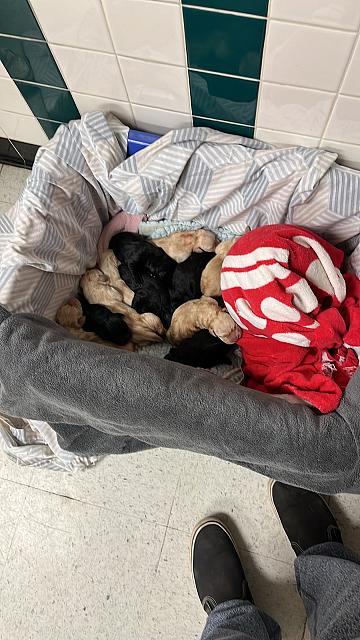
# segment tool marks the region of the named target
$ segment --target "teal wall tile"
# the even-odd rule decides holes
[[[192,107],[192,114],[199,117],[204,116],[213,119],[218,119],[248,125],[254,125],[255,121],[256,107],[259,83],[256,81],[245,80],[218,75],[195,71],[189,71],[189,75]]]
[[[216,11],[206,11],[184,7],[183,9],[188,60],[188,67],[254,78],[260,78],[262,53],[266,24],[265,20],[215,12]]]
[[[54,120],[62,122],[66,122],[72,119],[78,119],[80,115],[70,92],[65,90],[51,88],[38,85],[29,84],[22,82],[15,82],[35,116],[46,119]]]
[[[45,84],[63,88],[66,88],[64,81],[48,46],[45,42],[41,42],[12,38],[4,36],[0,36],[0,58],[12,78],[18,80],[22,80]]]
[[[255,128],[238,124],[221,122],[217,120],[208,120],[203,118],[193,117],[193,126],[208,127],[226,133],[238,135],[250,138],[254,138],[254,129]]]
[[[267,16],[268,4],[268,0],[182,0],[184,5],[192,5],[201,6],[209,8],[220,9],[237,12],[247,13],[262,16]]]
[[[38,119],[39,123],[45,132],[47,136],[48,136],[50,140],[56,132],[58,128],[62,123],[49,121],[48,120]]]
[[[35,17],[27,0],[0,0],[0,31],[1,33],[45,40],[39,27]]]

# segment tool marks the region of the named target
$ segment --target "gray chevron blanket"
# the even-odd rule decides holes
[[[302,147],[276,148],[264,143],[203,128],[191,128],[170,132],[134,156],[127,158],[128,129],[112,114],[88,113],[80,120],[61,126],[52,140],[38,152],[33,169],[22,196],[7,214],[0,217],[0,302],[9,312],[32,313],[52,320],[59,306],[77,288],[80,277],[86,269],[95,266],[97,241],[104,223],[120,209],[132,214],[140,214],[151,223],[167,220],[171,223],[195,223],[215,230],[220,227],[229,233],[240,234],[246,229],[277,223],[288,223],[308,227],[334,243],[341,243],[349,249],[349,267],[360,275],[360,173],[335,164],[336,154]],[[50,413],[39,408],[34,419],[27,410],[31,405],[30,388],[23,377],[25,391],[21,408],[7,386],[6,402],[0,408],[7,416],[54,423],[65,447],[77,453],[90,454],[124,450],[116,433],[105,434],[91,418],[74,425],[64,413],[65,404],[60,406],[54,398]],[[273,448],[265,461],[262,449],[269,416],[259,411],[265,401],[245,390],[240,397],[245,409],[243,416],[263,416],[254,438],[251,459],[246,459],[237,451],[234,459],[263,470],[272,470]],[[202,434],[200,446],[195,447],[185,438],[176,444],[163,433],[158,439],[147,434],[141,446],[156,444],[184,447],[226,457],[226,453],[206,445],[206,433]],[[300,468],[300,460],[290,459],[284,479],[294,480]],[[291,439],[294,424],[285,420],[294,413],[287,405],[281,420]],[[7,349],[6,367],[15,366],[15,354]],[[183,394],[190,393],[185,378],[180,377]],[[137,411],[148,419],[139,397]],[[348,482],[334,482],[328,488],[349,486]],[[59,390],[64,400],[71,390],[66,386]],[[131,360],[133,368],[140,369],[139,362]],[[97,392],[89,383],[89,394]],[[313,475],[307,485],[315,486]],[[174,416],[169,407],[168,422]],[[351,419],[349,429],[357,426]],[[80,350],[84,347],[77,343],[74,348]],[[285,446],[279,444],[283,456]],[[250,406],[256,409],[253,415]]]

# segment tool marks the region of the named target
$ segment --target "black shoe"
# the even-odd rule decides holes
[[[214,609],[216,605],[226,601],[237,599],[252,601],[252,597],[247,583],[240,559],[229,531],[222,523],[214,519],[210,519],[200,523],[194,533],[192,543],[192,569],[196,587],[202,606],[208,614]]]
[[[324,499],[317,493],[284,484],[276,481],[271,484],[271,498],[282,525],[294,551],[297,556],[312,546],[328,542],[335,542],[342,543],[341,533],[336,521]]]

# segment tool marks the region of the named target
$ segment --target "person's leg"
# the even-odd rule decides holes
[[[281,634],[279,626],[266,614],[261,611],[254,605],[241,562],[231,535],[225,525],[213,518],[199,524],[194,533],[192,545],[192,567],[195,584],[202,606],[208,614],[208,619],[201,640],[280,640]]]
[[[340,531],[335,519],[325,501],[318,494],[276,482],[272,486],[273,503],[290,542],[296,554],[295,568],[298,590],[303,600],[307,612],[309,629],[313,640],[360,640],[360,557],[344,547]]]

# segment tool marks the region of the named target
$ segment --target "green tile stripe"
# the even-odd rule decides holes
[[[0,59],[49,139],[53,136],[60,123],[79,118],[80,114],[49,47],[33,13],[28,0],[0,0],[0,32],[7,35],[0,35]]]
[[[267,18],[268,0],[198,0],[186,2],[183,0],[183,14],[186,44],[191,102],[194,123],[217,128],[222,131],[253,137]],[[227,14],[226,10],[236,12]],[[253,15],[238,15],[248,13]]]
[[[262,16],[267,16],[268,6],[268,0],[182,0],[183,5],[187,5],[200,6],[205,8],[209,8],[244,13]]]
[[[238,135],[250,138],[254,138],[254,128],[249,126],[216,120],[193,116],[193,126],[208,127],[226,133]]]
[[[45,39],[32,11],[31,7],[27,0],[0,0],[0,33],[44,40]]]
[[[252,81],[228,77],[226,76],[191,70],[189,74],[190,88],[192,109],[193,115],[232,122],[240,124],[254,126],[259,83]]]
[[[38,83],[60,88],[66,88],[65,83],[46,42],[42,42],[8,37],[0,35],[0,58],[10,75],[13,79]]]

